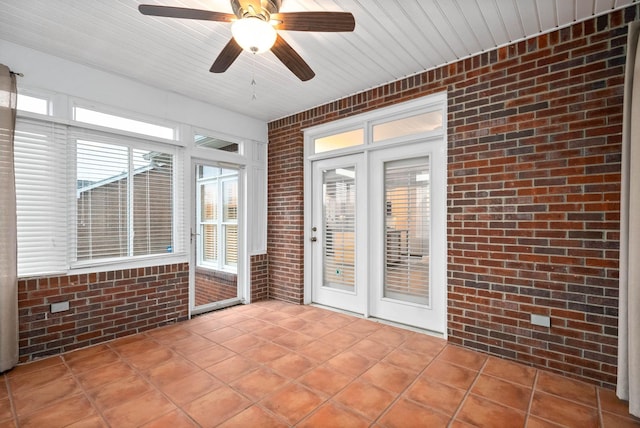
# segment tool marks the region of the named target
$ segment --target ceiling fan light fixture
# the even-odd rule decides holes
[[[232,34],[237,43],[245,50],[254,53],[262,53],[270,49],[275,43],[277,36],[276,31],[270,23],[257,17],[245,17],[232,23]]]

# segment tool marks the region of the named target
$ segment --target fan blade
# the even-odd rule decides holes
[[[302,58],[280,35],[277,35],[276,41],[271,50],[282,63],[302,81],[306,81],[309,80],[315,76],[314,72]]]
[[[232,38],[223,49],[211,67],[209,72],[218,73],[224,73],[240,54],[243,51],[239,44]]]
[[[168,6],[149,5],[141,4],[138,8],[141,13],[145,15],[178,18],[214,21],[230,22],[236,19],[236,15],[212,11]]]
[[[354,30],[355,26],[355,20],[352,14],[348,12],[290,12],[288,13],[277,13],[271,15],[271,20],[281,21],[273,27],[279,30],[306,31],[327,32],[350,32]]]

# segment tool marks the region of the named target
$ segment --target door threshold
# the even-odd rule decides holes
[[[423,334],[442,339],[446,339],[445,334],[434,331],[413,326],[392,321],[374,317],[366,317],[362,314],[316,303],[310,303],[307,305],[320,308],[366,320],[407,330]]]
[[[224,309],[233,306],[239,305],[244,303],[242,299],[238,298],[231,298],[233,299],[228,299],[217,302],[215,302],[195,308],[191,312],[191,317],[214,311]]]

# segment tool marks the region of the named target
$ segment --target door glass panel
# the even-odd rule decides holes
[[[384,166],[385,198],[385,260],[384,297],[420,304],[428,305],[430,296],[429,256],[430,220],[430,166],[428,156],[408,160],[385,162]]]
[[[394,138],[402,137],[436,130],[442,128],[443,120],[441,109],[429,112],[402,118],[378,124],[373,126],[373,142],[378,142]]]
[[[355,291],[355,210],[356,204],[355,167],[348,167],[323,171],[323,256],[324,260],[323,267],[323,286],[348,291]]]

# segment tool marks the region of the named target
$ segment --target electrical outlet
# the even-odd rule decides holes
[[[55,313],[59,312],[68,311],[70,307],[69,302],[70,301],[66,301],[64,302],[52,303],[51,306],[51,313]]]
[[[539,315],[535,314],[531,314],[531,324],[534,325],[545,327],[549,328],[551,326],[550,317],[550,316]]]

